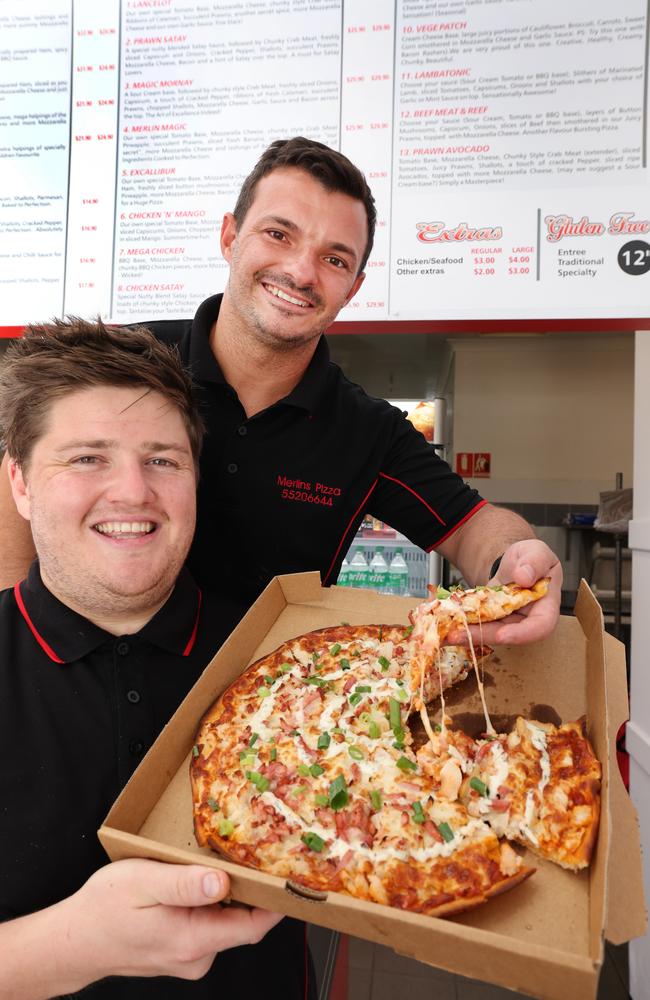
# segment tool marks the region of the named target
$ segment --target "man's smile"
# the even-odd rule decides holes
[[[270,294],[293,305],[306,309],[313,308],[314,303],[305,299],[296,297],[278,286],[263,281],[262,285]]]
[[[155,531],[157,526],[153,521],[102,521],[93,525],[93,529],[103,535],[113,538],[136,538],[148,535]]]

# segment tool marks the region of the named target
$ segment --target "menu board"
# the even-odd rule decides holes
[[[341,150],[363,169],[377,201],[379,226],[364,285],[339,319],[363,323],[383,321],[466,321],[647,318],[650,286],[650,189],[648,169],[648,6],[646,0],[579,0],[571,5],[554,0],[224,0],[0,0],[0,248],[1,324],[10,327],[60,314],[97,315],[118,322],[191,316],[201,299],[224,288],[228,273],[218,246],[221,219],[234,205],[238,189],[264,148],[276,138],[305,134]]]

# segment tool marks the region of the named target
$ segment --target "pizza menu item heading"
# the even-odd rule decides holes
[[[629,0],[615,9],[605,0],[571,9],[537,0],[376,0],[371,9],[361,0],[270,0],[202,4],[184,0],[106,0],[100,6],[77,0],[6,0],[0,11],[2,57],[0,61],[2,325],[17,325],[67,313],[122,321],[190,316],[203,298],[223,288],[228,274],[217,242],[221,218],[234,204],[240,184],[266,146],[276,138],[305,134],[340,149],[365,171],[378,205],[377,237],[364,285],[339,318],[350,321],[630,318],[646,316],[650,265],[650,210],[648,162],[648,10],[643,0]]]

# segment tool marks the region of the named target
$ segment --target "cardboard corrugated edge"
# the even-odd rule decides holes
[[[612,837],[610,845],[609,871],[605,937],[614,944],[618,945],[645,934],[647,926],[647,914],[643,888],[643,873],[639,824],[636,810],[626,789],[618,767],[613,767],[610,788],[611,813],[613,818]],[[606,681],[608,686],[609,732],[612,760],[616,762],[616,739],[621,725],[629,719],[625,655],[624,645],[612,636],[605,634],[605,652],[607,663]]]
[[[153,806],[190,751],[196,722],[212,698],[212,687],[207,669],[163,731],[156,744],[156,767],[152,762],[153,747],[111,810],[98,834],[111,858],[139,856],[188,863],[200,862],[225,869],[231,877],[233,898],[284,910],[297,917],[355,935],[355,921],[362,912],[366,923],[364,936],[394,948],[395,910],[375,904],[367,904],[332,892],[324,906],[294,895],[287,904],[287,889],[282,880],[233,865],[213,855],[184,851],[127,831],[140,830]],[[431,953],[431,919],[399,911],[399,925],[408,931],[408,948],[401,934],[400,951],[430,964],[479,979],[488,979],[546,1000],[563,1000],[568,994],[575,1000],[591,1000],[595,996],[602,953],[611,841],[608,796],[604,794],[603,837],[596,854],[593,876],[602,891],[592,893],[588,958],[537,944],[511,940],[496,932],[434,919],[436,941],[443,943]],[[239,660],[236,669],[230,664],[233,679],[240,671],[242,658],[249,660],[259,650],[260,634],[268,631],[287,604],[345,610],[351,619],[369,612],[374,614],[383,603],[375,594],[330,588],[322,591],[318,574],[298,574],[275,579],[224,645],[219,654],[227,669],[219,675],[228,682],[228,661]],[[591,651],[587,670],[606,671],[600,608],[585,584],[575,610]],[[391,609],[403,607],[404,619],[414,601],[392,597]],[[601,687],[601,704],[589,704],[589,714],[605,712],[604,683]],[[616,692],[621,682],[615,670],[610,684]],[[461,970],[455,960],[461,941],[463,958]],[[607,763],[608,746],[596,748]],[[608,765],[605,792],[611,785]],[[613,723],[608,722],[607,733],[611,735]],[[368,906],[372,907],[372,918],[369,922]]]

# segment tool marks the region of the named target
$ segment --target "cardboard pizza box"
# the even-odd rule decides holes
[[[581,584],[574,617],[563,616],[550,639],[523,647],[498,647],[486,670],[487,705],[496,724],[508,726],[517,714],[542,721],[565,722],[586,715],[589,736],[603,767],[602,810],[598,842],[590,870],[575,874],[529,854],[524,860],[538,871],[518,887],[459,916],[446,919],[428,917],[354,899],[340,893],[311,893],[283,879],[228,862],[194,842],[189,764],[199,720],[214,701],[247,665],[297,634],[342,623],[408,623],[408,611],[417,603],[414,599],[384,596],[361,590],[322,587],[316,572],[275,577],[222,647],[169,722],[113,806],[98,834],[111,859],[141,857],[180,863],[200,862],[224,869],[230,876],[232,898],[385,945],[403,954],[454,973],[499,985],[545,1000],[594,1000],[606,939],[618,944],[645,933],[645,920],[639,838],[635,811],[625,791],[616,762],[615,735],[628,714],[623,644],[604,633],[601,610],[585,582]],[[473,674],[447,695],[448,711],[461,727],[478,733],[482,714]]]

